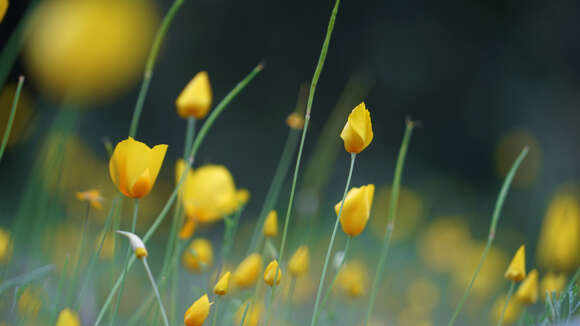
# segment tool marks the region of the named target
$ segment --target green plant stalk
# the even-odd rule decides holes
[[[219,296],[215,298],[215,307],[212,319],[212,326],[216,326],[219,309]]]
[[[354,168],[354,165],[356,157],[356,153],[351,153],[351,161],[348,175],[338,215],[335,221],[335,223],[325,258],[325,260],[318,288],[315,302],[314,309],[311,321],[310,326],[314,326],[317,324],[320,311],[321,296],[324,285],[328,267],[337,232],[340,219],[344,205],[345,199],[347,195],[351,180]]]
[[[222,242],[221,253],[221,257],[219,263],[214,281],[216,284],[221,274],[225,261],[228,259],[237,231],[239,220],[245,207],[240,207],[242,208],[238,209],[233,218],[229,217],[229,216],[224,218],[224,224],[225,222],[224,230],[224,234]]]
[[[24,76],[20,76],[18,82],[16,91],[14,96],[10,113],[6,127],[4,133],[2,141],[0,148],[0,162],[2,158],[7,145],[10,134],[12,128],[16,113],[22,88],[25,80]]]
[[[60,295],[64,286],[65,276],[68,265],[69,259],[69,255],[65,255],[65,260],[61,274],[58,281],[57,290],[55,294],[54,301],[50,317],[50,321],[49,325],[54,325],[57,317],[58,310],[60,298]]]
[[[212,112],[200,131],[196,138],[187,161],[189,169],[193,163],[196,153],[208,132],[215,121],[227,106],[249,83],[259,72],[263,70],[263,64],[258,64],[250,73],[231,90]],[[148,230],[143,238],[145,244],[157,229],[164,219],[174,202],[180,189],[186,178],[185,172],[181,177],[178,183],[162,210]],[[99,325],[109,305],[110,305],[114,295],[121,285],[121,278],[119,278],[113,286],[98,314],[94,326]],[[130,268],[134,262],[135,258],[133,257],[129,260],[128,268]]]
[[[326,303],[329,298],[332,291],[334,287],[340,272],[346,261],[352,238],[351,236],[348,236],[346,242],[345,247],[343,252],[344,254],[343,258],[339,265],[336,269],[336,272],[324,297],[321,304],[321,309],[324,309]]]
[[[575,283],[578,279],[580,276],[580,265],[578,268],[571,279],[570,280],[567,286],[567,288],[566,292],[569,292],[573,287]]]
[[[191,117],[187,119],[187,125],[185,139],[184,151],[184,155],[183,158],[186,159],[188,158],[190,149],[191,149],[192,145],[195,135],[195,131],[196,119],[193,117]]]
[[[13,279],[3,280],[0,284],[0,295],[2,295],[4,291],[16,286],[20,287],[24,286],[33,281],[43,277],[54,269],[53,265],[49,264],[36,269],[28,273],[11,278]]]
[[[524,321],[526,316],[527,310],[527,306],[524,306],[523,310],[518,321],[517,326],[521,326],[524,325]]]
[[[287,300],[284,313],[283,320],[285,322],[291,322],[290,313],[291,313],[293,296],[294,296],[297,279],[295,278],[291,278]]]
[[[160,49],[172,21],[184,2],[184,0],[175,0],[163,20],[156,34],[155,39],[149,54],[145,69],[142,83],[133,115],[130,127],[129,136],[134,138],[136,135],[140,118],[144,104],[150,85],[153,74],[154,67],[156,63]]]
[[[166,312],[163,305],[159,291],[148,264],[147,261],[146,257],[144,257],[140,260],[142,260],[144,266],[147,273],[147,275],[151,283],[156,297],[158,302],[165,326],[170,326],[167,316]]]
[[[71,302],[73,296],[76,289],[78,283],[80,264],[81,260],[83,256],[83,252],[85,249],[85,244],[88,231],[88,227],[91,208],[91,204],[87,202],[87,208],[85,216],[83,223],[83,227],[81,232],[80,241],[79,247],[77,249],[76,260],[72,276],[72,280],[65,302],[68,306],[72,306],[73,302]]]
[[[509,288],[505,303],[502,309],[500,317],[498,321],[497,326],[501,326],[503,322],[505,312],[508,306],[510,300],[515,288],[515,283],[513,280],[510,284],[510,288]]]
[[[448,324],[448,326],[453,325],[462,307],[465,302],[474,283],[480,271],[494,240],[497,226],[499,220],[502,207],[513,179],[521,163],[528,153],[528,148],[526,145],[520,153],[507,174],[497,199],[493,213],[487,242],[478,265],[470,282],[465,290],[461,299],[457,306],[451,319]]]
[[[251,304],[251,302],[248,302],[245,307],[242,316],[239,326],[245,326],[245,322],[247,314],[249,310],[249,308]]]
[[[124,286],[129,267],[129,260],[131,256],[134,257],[136,256],[130,254],[133,252],[129,243],[128,245],[126,257],[124,261],[124,269],[121,276],[121,286],[118,297],[113,310],[114,311],[111,322],[111,325],[114,326],[115,322],[118,312],[123,293]],[[135,233],[137,220],[138,217],[139,199],[134,199],[134,205],[132,221],[131,229],[131,233]]]
[[[403,171],[407,151],[415,124],[413,121],[407,119],[405,131],[398,156],[395,169],[388,216],[387,219],[387,227],[377,267],[371,288],[368,307],[366,312],[364,326],[367,326],[373,311],[376,298],[383,275],[391,239],[395,224],[398,204],[399,194]]]

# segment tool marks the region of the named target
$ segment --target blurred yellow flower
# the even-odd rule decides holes
[[[392,233],[391,241],[395,242],[409,237],[421,223],[424,217],[425,211],[423,201],[419,193],[409,188],[402,186],[399,193],[399,197],[397,209],[397,213],[401,218],[397,220],[396,232]],[[370,221],[369,229],[372,235],[379,239],[384,239],[388,221],[388,213],[390,205],[392,188],[388,185],[377,189],[376,200],[373,201],[374,205],[372,209],[373,217]]]
[[[209,112],[212,102],[212,92],[208,74],[206,71],[201,71],[195,75],[192,79],[186,86],[176,100],[176,105],[178,113],[182,118],[186,118],[193,117],[199,120],[204,118]]]
[[[99,190],[95,189],[91,189],[86,191],[76,193],[76,197],[77,199],[82,201],[86,201],[94,208],[98,209],[102,209],[102,204],[104,200]]]
[[[262,259],[261,255],[257,253],[253,253],[247,257],[238,265],[233,274],[233,281],[235,285],[241,288],[246,288],[252,286],[257,280],[261,271],[262,267]]]
[[[21,91],[20,97],[11,130],[10,135],[6,146],[11,147],[22,141],[26,140],[31,133],[34,123],[33,118],[34,112],[33,110],[34,106],[33,99],[24,86]],[[9,117],[17,87],[17,83],[9,83],[0,92],[0,135],[3,135],[5,131]],[[1,7],[0,9],[0,17],[1,15]],[[1,2],[5,0],[0,0]]]
[[[132,198],[141,198],[145,196],[150,192],[154,185],[163,162],[167,149],[167,145],[160,145],[150,148],[145,144],[130,137],[118,143],[115,148],[109,163],[109,170],[111,178],[119,190],[126,196]]]
[[[10,232],[2,228],[0,228],[0,264],[4,263],[10,260],[13,250],[12,240],[11,237]]]
[[[250,192],[246,189],[239,189],[236,194],[239,205],[239,206],[243,206],[249,201],[250,197]]]
[[[373,138],[372,124],[371,122],[370,113],[366,108],[366,104],[362,102],[354,108],[348,117],[348,119],[340,135],[344,142],[345,150],[350,153],[359,153],[367,147],[371,142]]]
[[[305,122],[303,117],[299,114],[297,112],[293,112],[287,117],[286,122],[289,127],[296,130],[302,130]]]
[[[272,260],[267,266],[264,272],[264,280],[269,286],[273,286],[274,282],[278,285],[280,283],[282,276],[281,268],[280,268],[278,263],[277,260]]]
[[[538,277],[538,271],[535,269],[530,272],[526,278],[520,285],[516,293],[516,298],[521,302],[525,304],[533,304],[537,302],[539,294]]]
[[[424,263],[432,269],[440,273],[457,271],[460,268],[465,265],[464,257],[469,257],[466,252],[471,244],[471,235],[465,220],[460,217],[441,217],[432,222],[418,243],[420,256]],[[473,269],[469,273],[469,278],[473,273]],[[477,254],[478,261],[481,253]],[[464,283],[460,286],[464,287]],[[469,266],[470,270],[473,267]]]
[[[341,227],[345,233],[351,236],[358,236],[364,229],[369,219],[372,206],[375,186],[372,183],[358,188],[354,187],[350,189],[345,199],[340,218]],[[338,217],[342,201],[334,205],[335,212]]]
[[[194,220],[190,218],[187,218],[179,233],[178,234],[178,238],[184,240],[190,239],[193,235],[195,231],[195,227],[196,225]]]
[[[337,279],[337,284],[340,290],[345,293],[352,298],[358,298],[364,295],[366,291],[366,285],[368,278],[368,274],[365,265],[361,262],[357,260],[353,260],[345,263],[339,272]]]
[[[415,311],[423,311],[427,314],[434,310],[438,303],[440,299],[440,290],[437,286],[434,281],[424,278],[420,278],[415,280],[411,283],[407,289],[407,298],[409,305],[411,305]]]
[[[526,277],[525,260],[525,246],[521,245],[517,251],[506,271],[504,275],[505,278],[511,281],[518,282],[522,281]]]
[[[9,6],[9,4],[8,0],[0,0],[0,21],[1,23],[3,19]]]
[[[263,304],[260,302],[255,302],[247,301],[239,307],[234,317],[234,325],[249,326],[257,326],[260,322],[264,308]],[[242,325],[242,319],[247,305],[250,305],[247,311],[245,319]]]
[[[503,325],[507,325],[512,324],[517,320],[520,315],[522,306],[520,304],[517,300],[509,300],[508,304],[504,314]],[[498,322],[504,307],[507,297],[508,296],[504,296],[497,299],[494,304],[491,311],[491,318],[494,325]]]
[[[543,278],[540,285],[541,290],[544,298],[549,295],[551,296],[555,291],[557,297],[560,292],[564,290],[566,285],[566,275],[562,274],[547,273]]]
[[[131,1],[99,0],[71,1],[53,1],[42,1],[36,9],[30,20],[28,28],[28,40],[24,54],[25,61],[28,67],[28,72],[34,82],[46,93],[53,97],[79,103],[104,101],[115,96],[129,87],[141,76],[157,23],[156,13],[151,1],[146,0],[137,2]]]
[[[212,265],[213,259],[213,251],[212,247],[211,242],[206,239],[199,238],[201,239],[195,239],[184,252],[182,258],[183,265],[189,270],[193,272],[199,273],[204,271]]]
[[[210,308],[211,304],[209,301],[207,294],[204,294],[190,306],[187,310],[184,315],[184,322],[186,326],[199,326],[203,325],[208,316],[210,312]]]
[[[99,258],[103,260],[108,260],[112,258],[114,254],[115,248],[115,238],[113,233],[111,232],[107,232],[104,239],[102,248],[101,249],[100,253]],[[100,243],[103,233],[101,232],[96,239],[95,245],[95,249],[99,249]]]
[[[214,294],[222,296],[226,294],[228,294],[227,293],[229,289],[229,283],[231,275],[231,272],[228,271],[222,276],[216,284],[213,290]]]
[[[309,265],[310,255],[308,247],[302,244],[295,252],[292,256],[288,263],[288,270],[291,276],[295,278],[301,277],[303,275],[307,273],[309,269]]]
[[[278,226],[277,221],[278,215],[276,211],[275,210],[271,210],[267,216],[267,217],[264,222],[263,229],[263,233],[265,237],[273,237],[277,236],[278,230]]]
[[[42,293],[40,289],[29,286],[23,291],[18,300],[18,311],[21,316],[27,318],[35,318],[38,314],[42,305]]]
[[[56,326],[81,326],[81,322],[79,317],[77,313],[73,311],[68,308],[64,308],[59,314],[58,317],[56,324]]]

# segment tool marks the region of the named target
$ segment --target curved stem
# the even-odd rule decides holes
[[[504,316],[508,306],[510,300],[512,295],[515,288],[515,282],[512,281],[510,285],[510,287],[502,310],[501,313],[500,317],[498,321],[497,326],[501,326],[503,322]]]
[[[76,260],[75,265],[73,270],[72,279],[67,297],[64,302],[69,306],[72,306],[73,302],[71,302],[74,292],[78,283],[80,264],[82,258],[86,240],[86,238],[88,231],[88,224],[90,213],[91,208],[91,204],[87,202],[87,207],[80,238],[80,243],[77,249]]]
[[[20,76],[18,82],[17,88],[14,96],[10,113],[6,127],[4,131],[2,142],[0,148],[0,162],[2,158],[7,145],[10,134],[15,117],[23,84],[25,79],[24,76]]]
[[[328,300],[336,282],[339,274],[346,261],[352,238],[351,236],[348,236],[346,242],[345,247],[343,252],[343,256],[342,260],[339,265],[336,269],[336,272],[328,289],[322,301],[321,305],[321,309],[324,309],[325,306],[327,301]]]
[[[215,300],[215,307],[212,319],[212,326],[216,326],[217,320],[219,318],[217,318],[219,310],[218,311],[219,305],[219,298],[218,296]]]
[[[146,257],[145,257],[141,259],[143,263],[149,279],[151,283],[156,297],[158,302],[165,326],[170,326],[166,312],[164,308],[158,288],[148,265]]]

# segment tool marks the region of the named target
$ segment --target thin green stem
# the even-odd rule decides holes
[[[567,286],[567,288],[566,292],[569,292],[573,287],[575,283],[578,279],[580,276],[580,265],[578,268],[571,279],[570,280]]]
[[[290,315],[292,307],[292,302],[295,291],[297,279],[293,277],[294,278],[291,278],[287,300],[284,314],[283,321],[286,322],[290,323],[291,321]]]
[[[311,321],[310,326],[315,326],[317,323],[320,311],[321,296],[325,281],[325,279],[336,236],[340,219],[344,205],[345,199],[347,195],[351,180],[354,168],[354,165],[356,157],[356,153],[351,153],[351,160],[350,167],[347,180],[344,191],[338,215],[335,221],[334,227],[327,251],[320,280],[318,288],[315,302],[314,309]]]
[[[221,274],[224,265],[229,256],[234,242],[238,227],[240,218],[245,207],[244,206],[238,209],[233,218],[229,217],[224,218],[224,224],[225,222],[223,241],[222,239],[221,255],[220,260],[218,264],[217,271],[214,281],[216,284]]]
[[[195,136],[195,131],[196,119],[193,117],[191,117],[187,119],[187,125],[185,138],[184,153],[183,159],[187,159],[189,155],[189,151],[191,150],[193,141]]]
[[[510,300],[515,288],[515,282],[512,281],[510,284],[510,287],[507,295],[506,300],[502,309],[499,320],[498,321],[497,326],[501,326],[503,322],[504,316],[508,306]]]
[[[523,310],[518,321],[517,326],[521,326],[524,325],[524,322],[526,318],[527,310],[527,306],[524,306]]]
[[[219,297],[216,297],[215,302],[215,307],[212,319],[212,326],[216,326],[217,324],[215,323],[217,323],[219,308]]]
[[[462,297],[459,302],[450,321],[449,320],[448,326],[452,326],[460,312],[480,271],[494,240],[496,231],[497,224],[499,220],[502,207],[513,179],[521,163],[528,153],[528,147],[524,147],[523,149],[513,164],[505,179],[497,199],[492,217],[490,228],[486,245],[479,262],[470,282],[464,292]]]
[[[251,304],[251,302],[248,302],[246,305],[245,309],[244,307],[244,312],[243,312],[239,326],[244,326],[245,324],[247,314],[249,310],[249,308]]]
[[[325,305],[331,294],[336,282],[340,272],[346,261],[348,256],[348,252],[350,247],[350,245],[352,238],[351,236],[348,236],[346,241],[345,248],[344,248],[342,261],[340,262],[339,266],[337,266],[335,274],[325,295],[322,301],[321,305],[321,309],[324,309]]]
[[[88,223],[90,215],[91,208],[91,204],[87,202],[87,207],[80,238],[80,243],[77,249],[76,260],[74,270],[73,268],[72,280],[67,298],[65,300],[65,304],[70,306],[74,303],[71,301],[78,282],[79,272],[81,262],[85,248],[86,237],[88,232]]]
[[[141,259],[142,261],[152,286],[159,305],[160,310],[162,315],[165,326],[170,326],[169,321],[164,307],[161,298],[159,291],[148,264],[147,261],[146,256]]]
[[[4,133],[2,141],[0,148],[0,162],[2,158],[7,145],[10,134],[12,128],[16,113],[22,88],[25,80],[24,76],[20,76],[18,82],[17,88],[14,96],[10,113],[6,127]]]
[[[45,276],[54,269],[53,265],[49,264],[36,269],[28,273],[11,278],[13,279],[3,280],[0,284],[0,296],[5,291],[12,287],[22,287],[33,281]]]
[[[364,326],[367,326],[373,311],[376,298],[380,283],[382,279],[391,239],[395,224],[397,211],[399,194],[405,160],[410,141],[415,124],[413,121],[407,119],[405,131],[398,156],[395,169],[388,215],[387,220],[387,227],[385,236],[383,240],[383,244],[377,267],[371,288],[370,296],[366,314]]]
[[[147,61],[141,87],[133,114],[129,134],[130,137],[135,137],[138,127],[139,121],[143,108],[143,107],[149,88],[153,74],[154,67],[157,60],[160,49],[169,28],[176,14],[184,2],[184,0],[175,0],[163,20],[158,30]]]
[[[58,309],[60,301],[60,295],[64,286],[65,277],[68,265],[69,259],[70,258],[68,254],[65,257],[65,259],[62,271],[58,281],[57,290],[53,299],[51,300],[54,302],[51,313],[49,321],[49,325],[54,325],[57,317]]]

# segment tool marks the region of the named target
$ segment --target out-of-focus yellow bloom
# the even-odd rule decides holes
[[[287,117],[286,122],[289,127],[296,130],[302,130],[305,122],[303,117],[299,114],[297,112],[293,112]]]
[[[278,226],[277,221],[278,215],[276,211],[275,210],[271,210],[268,215],[264,222],[263,229],[263,233],[265,237],[273,237],[277,236],[278,230]]]
[[[548,295],[550,295],[555,292],[557,297],[561,291],[563,291],[566,285],[566,277],[563,273],[558,275],[553,273],[547,273],[543,278],[540,284],[541,291],[544,298]]]
[[[64,308],[59,314],[58,317],[56,324],[56,326],[81,326],[81,322],[79,317],[77,313],[73,311],[68,308]]]
[[[154,185],[163,162],[167,149],[168,145],[157,145],[152,148],[150,148],[145,144],[130,137],[122,141],[117,144],[109,163],[109,170],[111,178],[119,190],[126,196],[132,198],[141,198],[145,196],[150,192]]]
[[[90,202],[88,203],[94,208],[98,209],[102,209],[102,204],[104,200],[99,190],[95,189],[91,189],[86,191],[76,193],[76,197],[78,200]]]
[[[26,87],[23,87],[19,99],[17,112],[16,111],[9,139],[8,137],[7,147],[11,147],[28,138],[32,134],[34,123],[33,119],[34,113],[34,104],[33,97],[27,91]],[[9,83],[0,92],[0,135],[4,134],[7,124],[12,106],[15,93],[17,89],[17,83]],[[1,4],[4,0],[0,0]],[[0,9],[0,17],[1,15],[1,7]]]
[[[538,277],[538,271],[535,269],[530,272],[526,278],[520,285],[516,293],[516,298],[521,302],[527,304],[533,304],[537,302],[539,294]]]
[[[209,301],[207,294],[204,294],[189,307],[185,313],[184,318],[184,322],[186,326],[199,326],[203,325],[208,316],[210,312],[210,308],[211,304]]]
[[[8,0],[0,0],[0,21],[1,23],[3,19],[9,6],[9,4]]]
[[[576,268],[580,263],[580,221],[580,204],[578,200],[578,193],[576,189],[563,188],[559,190],[553,198],[549,206],[543,221],[539,239],[537,253],[538,263],[548,270],[559,271],[570,271]]]
[[[195,170],[188,176],[182,198],[186,212],[189,217],[204,223],[208,223],[217,221],[234,212],[239,206],[238,196],[233,178],[229,171],[224,166],[214,165],[206,165]]]
[[[84,0],[86,1],[43,1],[36,9],[30,20],[28,32],[28,40],[24,55],[29,74],[45,93],[57,98],[66,97],[68,101],[80,102],[103,101],[115,96],[133,84],[141,75],[156,27],[156,13],[151,1]]]
[[[424,263],[432,269],[440,273],[457,271],[460,267],[464,266],[464,259],[467,255],[465,253],[471,243],[471,235],[465,220],[460,217],[443,217],[437,219],[429,226],[419,242],[419,253]],[[469,271],[469,278],[473,273],[473,269]],[[478,260],[481,253],[477,254]],[[462,282],[461,287],[466,286]],[[470,270],[473,267],[469,266]]]
[[[317,283],[313,279],[307,275],[299,279],[283,278],[280,286],[282,289],[282,298],[288,302],[289,299],[294,304],[302,304],[308,302],[312,297],[317,287]],[[291,298],[289,296],[291,295],[290,291],[292,282],[294,282],[294,291]]]
[[[23,317],[30,318],[35,318],[38,314],[42,305],[41,290],[36,288],[31,287],[27,287],[22,293],[18,301],[18,310],[19,314]]]
[[[247,301],[239,307],[235,315],[234,320],[234,325],[251,326],[257,326],[261,320],[264,309],[263,303],[259,302],[255,302]],[[247,311],[245,319],[242,325],[242,319],[247,305],[251,305],[250,306]]]
[[[227,293],[229,289],[229,283],[231,275],[231,272],[228,271],[222,276],[216,284],[213,290],[216,295],[220,295],[221,296],[227,294]]]
[[[213,251],[212,247],[211,242],[206,239],[199,238],[192,241],[192,242],[183,254],[182,260],[183,264],[186,268],[192,272],[200,273],[206,270],[206,268],[211,266],[213,261]]]
[[[277,285],[280,283],[282,276],[281,268],[280,268],[278,263],[277,260],[272,260],[267,266],[264,273],[264,280],[269,286],[273,286],[273,285],[275,281]]]
[[[257,253],[253,253],[244,259],[237,267],[233,274],[233,281],[235,285],[241,288],[246,288],[253,285],[257,280],[259,276],[260,272],[262,268],[262,259],[261,255]]]
[[[359,153],[367,147],[371,142],[373,138],[372,124],[371,122],[370,113],[366,108],[366,104],[362,102],[354,108],[348,117],[348,119],[340,135],[344,142],[345,150],[350,153]]]
[[[412,282],[407,289],[407,298],[409,305],[411,305],[415,311],[423,311],[427,314],[431,312],[435,308],[439,301],[440,297],[440,290],[437,286],[433,281],[428,279],[421,278]]]
[[[340,218],[341,227],[345,233],[351,236],[358,236],[364,229],[368,221],[373,201],[375,185],[370,184],[358,188],[354,187],[347,193]],[[336,204],[334,208],[338,217],[340,210],[342,201]]]
[[[208,115],[212,102],[212,92],[209,77],[207,71],[201,71],[195,75],[189,83],[188,83],[179,96],[176,101],[176,105],[178,113],[182,118],[186,118],[193,117],[197,119],[202,119]]]
[[[239,206],[243,206],[249,201],[250,197],[250,192],[246,189],[239,189],[236,194],[239,205]]]
[[[12,241],[10,233],[6,230],[2,228],[0,228],[0,264],[9,261],[12,255],[13,249]]]
[[[419,193],[407,187],[402,186],[399,193],[399,197],[397,209],[397,214],[405,217],[397,219],[396,232],[392,233],[391,241],[395,242],[409,237],[417,228],[417,226],[421,225],[425,215],[424,203]],[[375,198],[372,209],[373,217],[369,222],[369,230],[373,236],[381,240],[384,238],[387,227],[388,219],[388,215],[391,199],[392,186],[384,186],[376,190]]]
[[[179,239],[186,240],[192,237],[195,232],[195,227],[196,225],[194,220],[190,218],[187,218],[178,235]]]
[[[288,270],[291,276],[295,278],[300,277],[308,272],[309,268],[310,259],[310,255],[308,247],[302,244],[295,252],[291,258],[288,263]]]
[[[368,277],[366,268],[362,262],[354,260],[355,261],[349,261],[344,264],[337,277],[337,284],[342,291],[346,293],[349,297],[354,298],[358,298],[362,296],[366,291],[366,285]]]
[[[514,176],[513,183],[513,187],[527,187],[532,185],[537,179],[542,163],[542,151],[538,139],[531,133],[521,130],[512,130],[502,137],[497,146],[495,152],[495,156],[496,170],[503,179],[507,175],[514,161],[524,147],[529,147],[528,154],[518,169],[518,173]]]
[[[108,260],[112,258],[114,254],[115,248],[115,239],[114,235],[110,232],[108,232],[105,236],[103,244],[99,255],[100,259],[104,260]],[[96,240],[95,245],[96,250],[99,248],[101,239],[103,235],[104,234],[100,233]]]
[[[516,282],[520,282],[526,277],[525,262],[525,246],[521,245],[517,251],[504,275],[506,279]]]
[[[514,323],[520,315],[522,306],[520,304],[517,300],[510,300],[505,310],[503,322],[503,325],[509,325]],[[507,297],[508,296],[503,296],[496,300],[492,308],[491,313],[491,318],[495,326],[500,317],[504,307]]]

